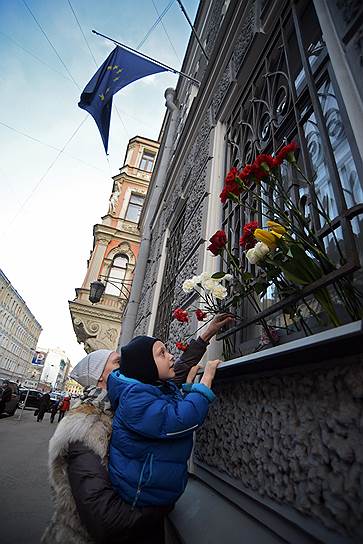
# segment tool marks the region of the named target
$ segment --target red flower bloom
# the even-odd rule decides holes
[[[225,183],[226,185],[234,182],[235,181],[235,177],[238,176],[238,171],[236,167],[232,167],[230,171],[228,173],[225,179]]]
[[[274,160],[272,156],[267,154],[261,154],[256,157],[256,158],[254,162],[254,165],[263,170],[268,173],[270,169],[273,168],[274,164]]]
[[[253,165],[249,164],[247,164],[240,173],[239,176],[241,179],[245,180],[250,177],[253,173]]]
[[[188,343],[185,344],[179,341],[175,343],[175,345],[177,349],[178,349],[184,352],[185,351],[188,349],[189,345]]]
[[[230,193],[238,197],[242,190],[241,181],[236,180],[239,176],[237,168],[233,167],[226,176],[224,189],[220,195],[221,202],[224,204],[230,197],[229,193]]]
[[[243,234],[241,238],[240,239],[240,245],[246,249],[247,250],[252,248],[256,245],[257,241],[254,237],[254,232],[259,226],[257,221],[253,221],[248,223],[243,227]]]
[[[178,308],[173,311],[173,317],[179,321],[180,322],[184,323],[189,322],[188,312],[180,308]]]
[[[282,162],[279,157],[274,157],[273,160],[273,166],[271,167],[275,168],[280,166]]]
[[[219,230],[211,237],[209,241],[212,243],[206,248],[210,251],[216,256],[220,254],[220,252],[225,246],[227,242],[227,238],[225,233],[223,230]]]
[[[197,309],[195,312],[196,317],[198,321],[202,321],[207,317],[207,313],[203,312],[201,309]]]
[[[228,194],[229,192],[226,186],[220,194],[220,199],[223,205],[224,204],[225,204],[227,200],[229,195]]]
[[[296,162],[295,156],[294,154],[298,147],[297,143],[293,141],[287,145],[282,148],[277,154],[276,159],[281,162],[286,159],[287,161],[291,163]]]

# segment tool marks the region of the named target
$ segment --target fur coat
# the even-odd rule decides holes
[[[71,442],[82,442],[100,457],[103,463],[107,466],[107,458],[112,422],[111,414],[106,412],[91,404],[81,404],[77,407],[73,408],[59,424],[49,444],[49,475],[55,509],[52,519],[41,540],[41,544],[95,544],[82,524],[77,511],[75,502],[72,494],[67,472],[67,457],[68,447]]]

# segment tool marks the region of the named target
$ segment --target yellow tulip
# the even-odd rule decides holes
[[[261,229],[256,229],[254,232],[254,236],[257,240],[262,242],[267,245],[270,249],[276,249],[277,243],[277,238],[272,232]]]
[[[275,233],[282,235],[286,233],[286,229],[280,224],[274,221],[267,221],[267,226]]]

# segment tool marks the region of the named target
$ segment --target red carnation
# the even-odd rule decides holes
[[[240,245],[246,250],[253,248],[256,245],[257,241],[254,237],[254,232],[259,226],[257,221],[253,221],[248,223],[243,227],[243,234],[241,238],[240,239]]]
[[[198,321],[202,321],[207,317],[207,313],[203,312],[201,309],[197,309],[195,312],[196,317]]]
[[[241,179],[245,180],[250,177],[253,173],[253,167],[251,164],[247,164],[240,173],[239,176]]]
[[[282,160],[278,157],[274,157],[273,160],[273,166],[271,167],[275,168],[280,166],[282,162]]]
[[[265,171],[265,172],[269,172],[271,168],[273,168],[274,164],[274,160],[272,156],[267,154],[261,154],[256,157],[256,158],[254,162],[255,166]]]
[[[230,171],[228,173],[225,179],[225,183],[226,185],[234,182],[236,177],[238,176],[238,171],[236,167],[232,167]]]
[[[178,308],[173,311],[173,317],[179,321],[180,322],[184,323],[189,322],[188,312],[180,308]]]
[[[225,246],[227,242],[227,238],[225,233],[223,230],[219,230],[211,237],[209,241],[212,243],[206,248],[210,251],[216,256],[220,254],[221,251]]]
[[[295,163],[296,159],[294,154],[298,147],[297,143],[294,141],[284,146],[277,154],[276,159],[281,162],[286,159],[287,161],[291,163]]]
[[[177,341],[175,345],[177,349],[178,349],[184,352],[185,351],[188,349],[189,345],[190,344],[186,343],[184,344],[183,342]]]

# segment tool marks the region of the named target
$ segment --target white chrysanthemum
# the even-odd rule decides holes
[[[198,276],[199,282],[199,283],[203,283],[211,279],[211,276],[212,274],[208,272],[203,272]]]
[[[249,249],[246,253],[246,257],[251,264],[256,264],[262,260],[268,254],[270,250],[268,246],[262,242],[257,242],[257,243],[254,248]]]
[[[223,280],[230,281],[233,279],[233,275],[229,274],[226,274],[223,278]]]
[[[192,292],[196,284],[195,283],[193,280],[194,279],[188,279],[186,280],[185,280],[182,286],[182,290],[186,293]]]
[[[218,286],[220,285],[218,280],[212,279],[207,279],[207,280],[202,282],[202,286],[205,290],[212,291]]]
[[[216,285],[212,291],[211,290],[213,296],[217,299],[223,300],[222,299],[226,298],[227,294],[227,289],[223,286],[219,284],[220,285]]]

